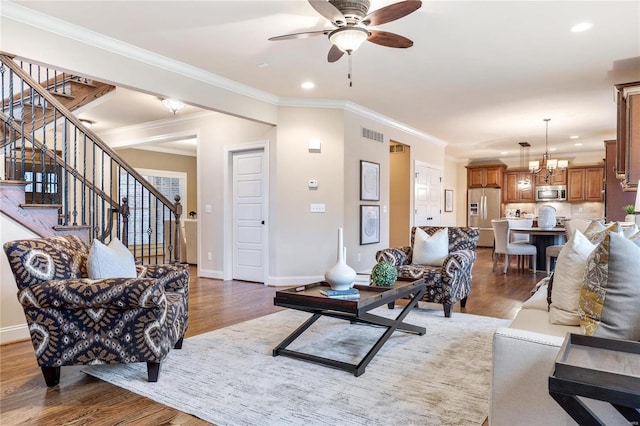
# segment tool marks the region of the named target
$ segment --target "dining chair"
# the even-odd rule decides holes
[[[590,220],[580,219],[566,219],[563,223],[565,230],[565,241],[568,241],[573,235],[576,230],[584,231],[590,223]],[[552,245],[547,247],[545,251],[546,259],[546,273],[548,277],[551,273],[551,259],[558,257],[560,252],[564,246],[564,244],[559,245]]]
[[[503,254],[505,258],[504,262],[503,274],[506,274],[509,266],[509,256],[532,256],[532,260],[531,264],[533,269],[533,273],[536,274],[536,259],[537,253],[536,248],[534,245],[523,243],[514,244],[509,241],[509,220],[492,220],[492,227],[494,232],[495,246],[495,254]],[[493,272],[497,264],[497,256],[494,256],[493,263]]]
[[[508,219],[509,223],[509,229],[516,228],[533,228],[533,218],[518,218],[516,219]],[[513,244],[530,244],[530,234],[516,233],[510,231],[509,241]],[[524,263],[525,257],[521,255],[518,255],[518,267],[524,267]]]

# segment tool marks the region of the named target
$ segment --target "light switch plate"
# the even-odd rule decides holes
[[[311,204],[310,209],[311,212],[314,213],[325,213],[325,204]]]

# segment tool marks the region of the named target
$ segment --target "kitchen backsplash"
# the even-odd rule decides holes
[[[604,202],[598,202],[573,203],[563,202],[541,202],[539,203],[508,203],[504,205],[505,210],[520,210],[521,214],[526,213],[532,213],[537,217],[539,208],[544,205],[549,205],[556,208],[556,217],[588,219],[599,219],[604,218]],[[503,217],[505,212],[503,210]]]

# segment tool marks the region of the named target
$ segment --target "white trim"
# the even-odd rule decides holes
[[[9,326],[1,328],[0,331],[0,345],[2,345],[18,341],[26,340],[30,340],[30,335],[28,327],[26,323],[25,324]]]
[[[277,106],[328,108],[342,109],[366,117],[424,140],[442,146],[446,146],[448,142],[411,127],[401,122],[352,102],[343,100],[294,98],[280,97],[217,75],[178,61],[89,30],[62,20],[30,9],[14,3],[4,1],[0,14],[10,19],[92,46],[102,49],[115,54],[191,78],[213,86],[256,99]]]
[[[269,246],[270,230],[271,226],[269,218],[270,200],[270,193],[269,144],[269,140],[230,145],[223,145],[223,202],[224,206],[223,213],[223,280],[231,280],[233,271],[232,256],[228,254],[233,252],[232,242],[233,216],[232,212],[233,204],[231,187],[233,183],[231,163],[233,159],[233,154],[244,151],[257,150],[262,150],[264,155],[265,163],[265,195],[266,205],[264,210],[266,230],[265,231],[266,237],[264,245],[263,262],[265,266],[263,281],[266,286],[269,273]]]
[[[216,270],[204,269],[200,267],[200,263],[198,263],[198,277],[210,278],[213,279],[224,280],[224,273],[225,272]]]
[[[101,137],[107,136],[116,135],[123,133],[130,133],[140,131],[144,131],[155,130],[159,128],[170,126],[198,119],[205,119],[214,116],[224,114],[209,110],[202,111],[186,115],[179,115],[168,118],[137,124],[130,125],[104,131],[101,132],[97,135]]]
[[[128,146],[124,147],[117,148],[119,149],[123,149],[127,148],[132,149],[145,150],[154,152],[158,152],[177,155],[187,156],[192,157],[196,157],[196,153],[191,151],[183,150],[176,148],[169,148],[158,146]]]
[[[447,142],[436,137],[411,127],[394,119],[350,101],[341,100],[323,99],[291,98],[279,98],[278,106],[341,109],[371,119],[379,123],[396,129],[440,146],[446,146]]]
[[[268,103],[275,104],[278,98],[274,95],[239,83],[217,75],[178,61],[152,52],[87,29],[68,22],[30,9],[14,3],[3,1],[0,13],[8,18],[70,39],[85,44],[175,73],[218,87]]]
[[[272,286],[287,286],[289,287],[299,285],[306,283],[311,283],[320,281],[324,280],[324,276],[298,276],[286,277],[268,276],[265,284]]]

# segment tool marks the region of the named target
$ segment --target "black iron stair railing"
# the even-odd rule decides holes
[[[59,226],[89,226],[89,240],[98,239],[106,243],[118,235],[140,263],[164,263],[180,260],[181,219],[182,209],[179,195],[175,195],[173,202],[150,183],[86,126],[63,104],[65,98],[72,98],[74,80],[86,85],[88,80],[15,59],[0,53],[0,89],[2,130],[1,153],[3,160],[3,179],[25,181],[25,201],[31,204],[60,204]],[[121,220],[113,220],[115,213]]]

